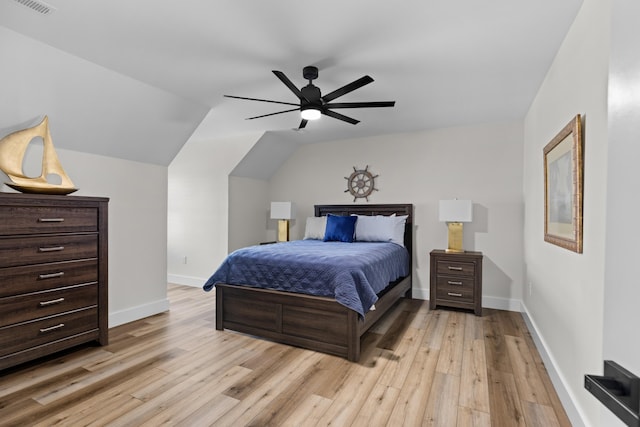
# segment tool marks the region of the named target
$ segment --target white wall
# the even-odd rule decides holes
[[[271,222],[269,210],[270,204],[267,181],[248,178],[231,176],[229,180],[229,225],[228,230],[229,234],[228,251],[231,252],[240,248],[258,244],[262,242],[275,241],[275,234],[269,237],[267,231]]]
[[[112,327],[167,310],[169,305],[166,295],[166,255],[167,167],[159,166],[82,153],[68,150],[56,149],[62,166],[79,190],[71,195],[109,197],[109,325]],[[25,171],[32,177],[40,174],[42,146],[34,142],[25,159]],[[14,192],[3,184],[1,191]],[[2,182],[9,180],[1,172]],[[51,130],[55,147],[55,130]]]
[[[225,139],[204,141],[196,140],[189,140],[169,166],[168,205],[168,240],[167,277],[169,282],[200,287],[226,257],[229,246],[228,234],[229,226],[229,173],[260,137],[259,133]]]
[[[428,300],[429,282],[429,252],[435,248],[445,248],[447,243],[446,225],[437,221],[438,200],[446,198],[471,198],[474,202],[474,221],[465,227],[465,248],[484,252],[484,304],[488,307],[519,310],[522,297],[523,211],[521,171],[523,139],[523,124],[516,122],[455,128],[301,146],[268,181],[236,177],[228,178],[227,174],[257,140],[256,136],[226,141],[188,142],[169,168],[169,281],[200,287],[230,251],[241,247],[275,239],[275,221],[269,219],[269,201],[290,200],[296,204],[298,214],[291,224],[292,240],[303,237],[305,217],[313,215],[313,205],[320,203],[352,203],[353,199],[346,191],[346,179],[355,166],[362,168],[369,165],[371,171],[379,176],[376,180],[377,191],[370,198],[370,203],[411,203],[415,204],[414,296]],[[189,263],[182,263],[185,255]]]
[[[603,0],[586,0],[560,49],[525,119],[524,173],[525,223],[524,233],[526,273],[525,309],[550,359],[549,369],[556,372],[565,406],[574,424],[591,423],[598,419],[599,405],[583,388],[583,374],[602,371],[602,332],[604,281],[604,259],[607,153],[607,93],[610,1]],[[577,254],[544,241],[544,199],[543,148],[578,112],[584,116],[584,227],[583,254]]]
[[[522,262],[522,243],[523,211],[521,172],[523,131],[522,123],[505,123],[434,130],[417,133],[383,136],[357,140],[348,140],[302,146],[286,161],[269,182],[269,200],[291,200],[297,205],[297,219],[292,222],[291,239],[303,238],[306,216],[313,216],[313,205],[331,203],[353,204],[353,198],[346,192],[347,182],[344,178],[352,172],[354,167],[363,168],[368,165],[371,172],[379,175],[375,182],[377,190],[370,197],[370,203],[413,203],[415,218],[414,257],[414,296],[428,300],[429,278],[429,252],[436,248],[447,248],[447,226],[438,221],[438,200],[456,197],[473,199],[474,204],[474,222],[465,226],[465,249],[484,251],[483,298],[485,306],[519,310],[523,275]],[[361,199],[357,203],[367,203]]]
[[[636,42],[640,39],[640,4],[633,0],[613,0],[609,96],[609,138],[607,192],[607,222],[603,342],[603,359],[613,360],[640,377],[640,340],[638,340],[640,285],[635,273],[638,251],[636,246],[640,238],[640,230],[635,219],[630,219],[630,213],[640,211],[640,200],[637,196],[637,185],[640,181],[640,169],[637,164],[640,157],[640,59]],[[599,425],[606,426],[624,425],[602,405],[602,417]],[[596,370],[589,373],[602,374],[602,366],[598,366]]]

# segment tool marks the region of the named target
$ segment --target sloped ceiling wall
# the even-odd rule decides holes
[[[233,169],[230,175],[238,177],[243,177],[262,180],[268,180],[297,149],[300,145],[300,142],[291,137],[291,133],[284,131],[270,131],[264,133],[251,149]]]
[[[36,124],[44,115],[48,115],[54,145],[59,148],[160,165],[168,165],[209,111],[207,106],[188,100],[64,52],[0,26],[0,57],[3,63],[0,72],[1,97],[0,106],[0,137],[17,130]]]

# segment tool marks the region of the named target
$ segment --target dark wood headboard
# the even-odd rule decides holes
[[[349,205],[315,205],[315,217],[324,216],[328,214],[341,215],[349,215],[353,214],[362,215],[383,215],[388,216],[393,214],[400,215],[407,215],[404,238],[405,247],[408,249],[412,261],[413,214],[413,204],[351,204]]]

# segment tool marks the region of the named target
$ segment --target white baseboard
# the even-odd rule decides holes
[[[576,427],[584,427],[586,424],[584,420],[586,419],[574,402],[576,401],[566,384],[565,378],[557,368],[557,363],[547,349],[547,346],[542,336],[540,335],[535,323],[530,316],[524,302],[521,303],[521,312],[529,330],[551,380],[561,402],[572,425]]]
[[[167,278],[168,283],[172,283],[182,285],[202,288],[207,279],[208,278],[203,278],[188,276],[169,274],[168,273]]]
[[[413,288],[412,291],[412,297],[415,299],[425,300],[429,300],[429,290],[427,289],[423,289]]]
[[[115,327],[127,323],[167,311],[169,310],[169,301],[167,298],[160,300],[118,311],[109,313],[109,328]]]
[[[502,310],[520,312],[521,310],[521,301],[514,299],[497,297],[483,296],[482,301],[482,306],[488,308]]]

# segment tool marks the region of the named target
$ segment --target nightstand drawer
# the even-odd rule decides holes
[[[438,275],[436,281],[437,287],[450,287],[456,289],[473,289],[475,281],[473,277],[459,277]]]
[[[474,294],[473,289],[468,289],[466,288],[462,289],[447,287],[438,287],[437,290],[436,296],[438,300],[458,301],[461,302],[474,303]]]
[[[463,275],[468,276],[474,276],[475,272],[475,264],[470,262],[464,262],[445,260],[438,260],[437,265],[437,274]]]
[[[98,210],[94,208],[59,207],[53,206],[44,206],[40,207],[26,206],[0,206],[0,235],[44,234],[49,233],[72,232],[98,232]]]
[[[98,256],[98,234],[90,234],[88,235],[64,235],[45,237],[40,236],[34,237],[11,238],[7,239],[0,239],[0,267],[11,267],[23,265],[46,263],[50,262],[67,261],[78,259],[95,258]]]
[[[97,284],[60,289],[56,290],[9,297],[0,298],[0,312],[5,313],[0,320],[0,327],[16,323],[19,323],[60,314],[70,311],[93,306],[94,308],[98,302]]]

